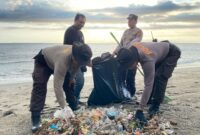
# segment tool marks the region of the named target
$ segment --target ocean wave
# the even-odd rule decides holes
[[[0,62],[0,64],[9,64],[22,63],[28,63],[33,61],[29,60],[26,61],[27,60],[25,60],[23,61],[12,61]]]

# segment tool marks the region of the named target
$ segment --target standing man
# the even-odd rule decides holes
[[[113,55],[119,54],[118,53],[119,49],[123,48],[127,48],[134,44],[133,43],[137,42],[141,42],[143,35],[143,33],[141,29],[136,27],[138,18],[138,16],[134,14],[129,14],[128,18],[128,23],[129,29],[125,30],[121,39],[120,46],[119,44],[113,53]],[[123,76],[124,83],[129,92],[130,92],[131,96],[134,96],[136,90],[135,85],[135,80],[136,70],[138,69],[132,69],[134,70],[130,70],[124,71]]]
[[[90,60],[92,56],[92,52],[89,46],[81,43],[76,43],[72,46],[59,46],[49,47],[42,49],[39,53],[39,54],[34,57],[35,61],[34,66],[34,70],[32,75],[33,79],[33,87],[31,97],[30,109],[31,113],[32,125],[32,130],[33,132],[37,131],[40,126],[40,114],[44,107],[47,90],[47,85],[49,78],[53,73],[54,76],[54,89],[57,100],[60,106],[69,116],[73,116],[73,112],[72,111],[76,106],[75,99],[73,98],[74,96],[72,92],[70,87],[73,86],[74,80],[74,76],[81,65],[82,66],[90,65],[91,61]],[[67,99],[67,103],[65,99],[63,88],[64,90],[65,88],[66,97]],[[69,104],[70,108],[68,106]]]
[[[82,32],[80,31],[83,26],[84,28],[85,20],[86,22],[86,18],[83,14],[77,13],[74,19],[74,24],[67,29],[64,36],[64,45],[68,44],[72,45],[75,42],[79,42],[84,43],[84,37]],[[74,95],[77,99],[78,101],[76,102],[81,103],[79,100],[80,98],[80,93],[83,87],[84,83],[84,72],[88,71],[87,70],[85,66],[83,66],[79,68],[77,74],[76,72],[75,80],[74,91]]]
[[[167,84],[168,80],[172,75],[173,71],[177,64],[177,62],[180,57],[181,53],[180,49],[173,44],[169,42],[155,42],[149,43],[137,42],[139,43],[134,43],[129,49],[123,48],[118,52],[117,58],[120,64],[124,70],[127,69],[132,69],[137,67],[138,61],[141,65],[144,73],[144,83],[145,83],[143,92],[140,103],[139,108],[136,112],[135,117],[137,119],[144,123],[148,123],[143,113],[144,107],[146,106],[149,99],[152,93],[152,103],[149,109],[149,113],[151,117],[152,116],[158,112],[159,110],[160,105],[162,102],[164,98]]]

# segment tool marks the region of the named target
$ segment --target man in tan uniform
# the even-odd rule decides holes
[[[122,37],[121,39],[120,46],[119,44],[113,53],[113,55],[118,54],[118,51],[122,48],[129,48],[133,43],[137,42],[141,42],[143,35],[143,33],[141,29],[136,26],[137,24],[138,16],[134,14],[130,14],[127,19],[128,19],[128,24],[129,28],[124,32]],[[124,84],[130,93],[132,97],[133,96],[134,96],[136,90],[135,85],[135,80],[136,70],[138,69],[131,69],[133,70],[128,70],[123,73],[123,76]]]
[[[35,61],[33,75],[32,74],[33,80],[33,86],[31,98],[30,110],[32,114],[31,119],[32,117],[32,130],[33,132],[37,131],[40,126],[40,114],[44,107],[47,90],[47,85],[49,78],[52,74],[54,75],[54,79],[53,81],[54,85],[54,89],[57,100],[61,108],[65,110],[65,112],[70,113],[68,114],[73,114],[72,109],[74,110],[74,108],[77,104],[75,100],[73,93],[71,89],[73,86],[74,81],[74,77],[80,66],[83,66],[91,64],[90,60],[92,56],[92,52],[89,46],[79,42],[75,42],[73,46],[68,45],[66,46],[59,46],[49,47],[42,49],[39,53],[39,54],[34,57]],[[65,90],[66,95],[69,106],[66,102],[64,94],[63,88],[68,90]]]
[[[144,88],[138,110],[136,111],[135,118],[140,120],[141,122],[146,124],[148,122],[147,121],[143,113],[144,108],[147,104],[148,101],[151,97],[152,103],[148,112],[150,116],[152,116],[159,112],[159,108],[164,98],[168,80],[171,77],[174,70],[181,55],[181,51],[178,47],[171,43],[167,41],[163,42],[141,42],[135,43],[129,48],[122,48],[119,52],[117,58],[120,64],[122,69],[126,70],[127,69],[131,69],[135,68],[139,61],[140,65],[141,64],[144,74]],[[151,96],[152,93],[152,98]]]

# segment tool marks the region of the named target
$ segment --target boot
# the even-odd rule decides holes
[[[40,122],[40,112],[38,112],[34,111],[34,113],[33,111],[31,116],[32,124],[32,132],[34,133],[41,127]]]
[[[71,99],[73,100],[68,100],[69,106],[73,111],[75,111],[79,109],[80,109],[80,105],[79,107],[78,102],[76,99]]]
[[[149,108],[148,112],[150,116],[151,117],[152,117],[158,113],[159,111],[159,109],[160,103],[155,103],[155,102],[151,104]]]

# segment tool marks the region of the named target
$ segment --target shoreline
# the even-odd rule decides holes
[[[12,82],[4,83],[0,83],[0,87],[3,87],[9,85],[18,85],[22,84],[20,85],[32,83],[32,81],[31,74],[29,79],[31,78],[31,82],[30,79],[29,81],[21,82]],[[200,65],[197,65],[193,66],[185,66],[183,67],[179,66],[174,69],[176,70],[181,70],[195,68],[200,68]],[[87,75],[86,73],[85,77],[90,78],[92,77],[92,73],[88,73],[91,75]],[[50,82],[52,82],[53,77],[51,75]]]

